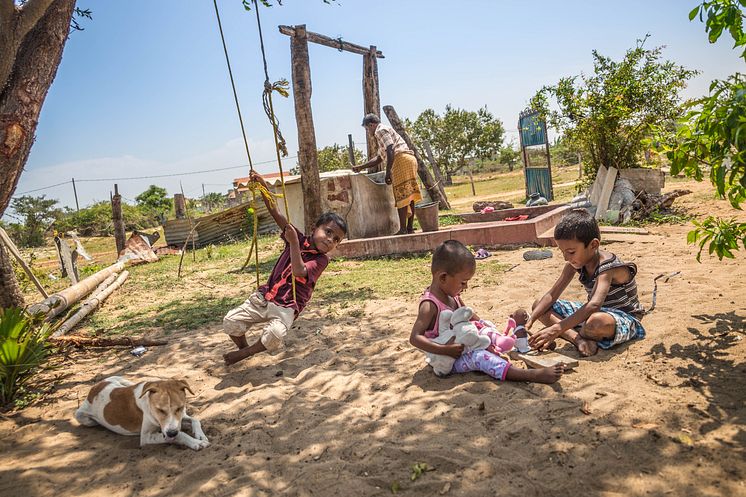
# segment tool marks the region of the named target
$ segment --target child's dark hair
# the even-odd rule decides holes
[[[348,228],[346,221],[342,217],[337,214],[333,212],[326,212],[321,215],[316,222],[314,227],[318,227],[327,223],[332,222],[336,224],[343,232],[346,236]]]
[[[571,211],[562,218],[555,228],[554,233],[555,240],[571,240],[575,239],[581,242],[586,246],[594,239],[601,239],[599,227],[594,217],[586,209],[578,208]]]
[[[466,246],[457,240],[447,240],[439,245],[433,252],[431,267],[433,273],[444,271],[451,275],[455,274],[462,271],[467,268],[474,268],[476,264],[474,256]]]

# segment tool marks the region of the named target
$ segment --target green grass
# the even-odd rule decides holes
[[[498,194],[503,192],[520,191],[525,190],[525,181],[523,169],[517,169],[511,172],[503,172],[474,174],[474,187],[477,196]],[[469,176],[453,176],[453,185],[445,187],[446,194],[450,200],[455,200],[474,197]],[[567,166],[563,167],[552,167],[554,185],[578,180],[578,171],[577,166]],[[515,203],[525,203],[525,194],[521,193],[516,196],[505,200]],[[555,197],[559,196],[557,192],[575,191],[575,187],[555,187]],[[575,193],[566,198],[571,199]]]
[[[78,328],[78,332],[105,335],[133,335],[153,333],[171,334],[202,327],[218,325],[227,311],[241,302],[257,287],[253,261],[245,272],[238,272],[248,253],[249,241],[204,247],[186,254],[183,261],[182,278],[177,278],[179,255],[164,256],[157,262],[129,267],[130,277],[122,289]],[[314,292],[314,305],[349,316],[360,316],[365,303],[372,300],[390,298],[409,298],[421,292],[430,282],[430,253],[400,257],[356,260],[333,260]],[[503,192],[520,191],[511,201],[519,205],[525,200],[523,171],[519,169],[511,172],[494,172],[474,175],[477,195]],[[112,263],[115,256],[113,238],[96,237],[83,240],[84,246],[97,260],[81,268],[81,276],[85,276]],[[259,283],[264,284],[283,246],[276,234],[259,237]],[[52,248],[47,247],[38,254],[36,271],[44,276],[50,290],[56,291],[69,285],[67,279],[52,281],[48,274],[59,274],[56,264],[38,264],[56,257]],[[500,280],[504,267],[493,261],[480,265],[480,271],[474,279],[475,284],[492,285]],[[446,188],[450,198],[471,197],[471,187],[466,176],[456,176],[454,185]],[[577,180],[577,167],[553,168],[555,184]],[[569,200],[576,190],[573,186],[555,187],[556,202]],[[452,212],[442,212],[439,221],[441,226],[460,224],[461,219]],[[24,287],[29,303],[40,300],[31,285]]]

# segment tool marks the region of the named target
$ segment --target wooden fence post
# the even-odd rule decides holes
[[[125,247],[125,228],[122,214],[121,201],[121,196],[118,191],[118,185],[114,184],[114,194],[111,199],[112,211],[112,218],[117,252],[118,256]]]

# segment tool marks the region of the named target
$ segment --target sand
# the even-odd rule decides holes
[[[139,359],[124,350],[77,351],[58,361],[60,368],[44,374],[53,387],[42,400],[19,412],[0,417],[0,496],[249,496],[294,495],[300,496],[449,495],[737,496],[746,494],[746,339],[746,254],[721,262],[705,256],[701,265],[694,260],[695,248],[685,245],[686,225],[649,226],[650,234],[605,244],[607,249],[640,266],[638,281],[643,303],[649,306],[654,275],[681,271],[678,276],[659,284],[657,309],[643,320],[649,337],[581,361],[579,367],[554,385],[501,383],[476,373],[436,379],[408,341],[419,289],[413,289],[410,299],[368,301],[363,318],[332,314],[312,303],[291,332],[284,353],[256,357],[227,369],[219,358],[229,348],[217,317],[213,326],[174,335],[167,346],[151,349]],[[173,446],[139,447],[138,438],[115,435],[103,429],[78,426],[71,416],[94,382],[110,375],[184,377],[196,393],[190,400],[192,413],[201,419],[212,446],[200,452]],[[463,296],[480,314],[502,324],[516,305],[526,306],[550,286],[563,264],[557,248],[552,259],[527,262],[522,259],[523,249],[500,251],[478,264],[506,264],[514,268],[495,281],[480,281]],[[696,212],[719,212],[744,217],[720,201],[711,201],[704,184],[695,193],[676,202]],[[411,466],[423,462],[431,468],[413,481]],[[582,298],[582,287],[575,281],[569,295]]]

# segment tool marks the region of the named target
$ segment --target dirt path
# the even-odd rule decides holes
[[[393,484],[405,496],[568,495],[593,496],[746,496],[746,256],[742,251],[735,260],[694,259],[695,250],[684,241],[689,226],[650,226],[650,237],[606,245],[607,249],[639,265],[638,282],[643,303],[649,306],[654,275],[679,271],[681,275],[659,284],[657,309],[644,320],[647,338],[585,360],[555,386],[496,382],[476,373],[436,379],[408,340],[420,288],[412,288],[409,299],[370,300],[357,316],[311,305],[291,331],[286,350],[275,356],[265,355],[226,370],[218,359],[228,348],[217,316],[208,327],[171,334],[169,346],[150,349],[141,359],[125,351],[74,352],[47,376],[56,386],[44,399],[17,414],[0,418],[0,450],[5,457],[0,474],[0,496],[276,496],[388,496]],[[199,453],[175,447],[138,447],[139,440],[76,424],[71,415],[94,381],[117,373],[133,378],[175,375],[186,378],[196,393],[191,403],[213,445]],[[463,296],[481,315],[502,324],[514,307],[527,305],[550,286],[563,264],[557,249],[549,260],[525,262],[521,250],[498,251],[479,265],[502,264],[514,268],[493,281],[480,280]],[[680,202],[694,211],[746,216],[711,198],[709,189],[700,188]],[[412,481],[410,467],[420,461],[435,469]],[[568,295],[582,299],[582,287],[575,281]],[[119,305],[116,295],[107,305]]]

